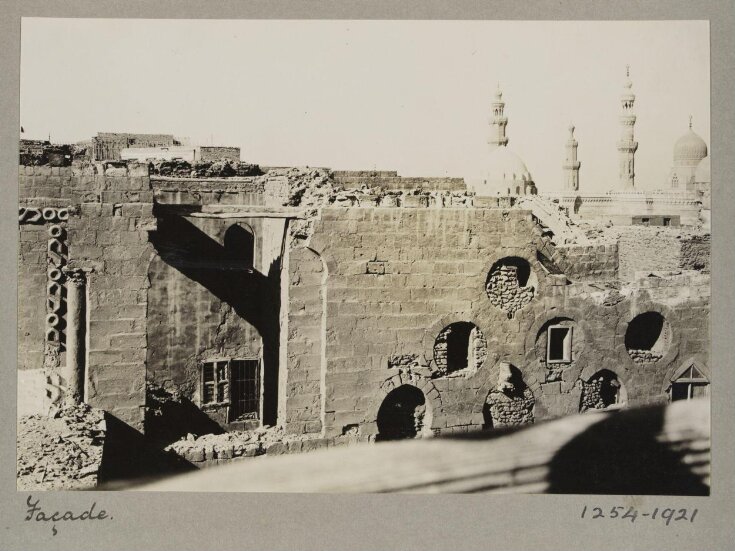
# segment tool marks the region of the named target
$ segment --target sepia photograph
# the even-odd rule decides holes
[[[17,263],[17,490],[332,493],[458,493],[707,496],[717,487],[710,479],[711,292],[710,23],[706,20],[548,21],[113,19],[24,17],[21,21]],[[697,508],[676,512],[693,524]],[[642,505],[635,514],[662,514]]]

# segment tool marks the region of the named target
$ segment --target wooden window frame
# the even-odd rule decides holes
[[[547,364],[570,364],[573,360],[573,354],[572,350],[573,340],[573,327],[558,324],[547,327],[547,341],[546,360]],[[551,359],[551,335],[553,330],[566,330],[566,334],[563,341],[562,348],[562,359]]]

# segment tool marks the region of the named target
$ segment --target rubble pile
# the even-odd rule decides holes
[[[31,490],[88,489],[96,486],[98,473],[102,460],[102,454],[106,431],[106,424],[103,411],[91,407],[85,404],[55,408],[46,416],[36,414],[22,417],[18,420],[17,441],[17,490]]]
[[[235,431],[218,434],[206,434],[198,437],[190,433],[185,437],[165,447],[166,452],[173,453],[195,464],[214,460],[225,461],[241,457],[252,457],[267,454],[280,454],[289,451],[306,451],[325,445],[326,441],[307,434],[298,435],[285,433],[283,427],[264,426],[250,431]],[[349,438],[343,438],[346,444]]]
[[[227,160],[190,162],[182,159],[174,159],[172,160],[156,160],[149,163],[149,173],[152,175],[162,176],[183,177],[202,178],[211,177],[233,177],[258,176],[264,173],[257,164],[252,164],[244,162]]]
[[[527,386],[522,392],[516,391],[507,391],[493,390],[489,395],[486,402],[494,428],[527,424],[534,422],[534,417],[533,410],[535,403],[535,399],[530,389]]]
[[[534,294],[534,286],[520,287],[518,280],[516,266],[509,266],[501,265],[490,275],[486,287],[486,291],[491,303],[495,306],[500,308],[508,313],[509,319],[516,312],[532,301]]]
[[[650,363],[655,362],[663,358],[663,354],[650,350],[646,350],[628,349],[628,352],[632,360],[636,363]]]

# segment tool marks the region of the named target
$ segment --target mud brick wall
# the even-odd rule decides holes
[[[534,399],[532,418],[545,419],[579,412],[582,384],[604,368],[618,375],[630,404],[665,400],[665,378],[692,354],[706,364],[708,356],[702,348],[709,334],[702,326],[708,323],[708,301],[705,290],[691,292],[692,279],[662,278],[666,282],[603,286],[577,282],[563,274],[546,273],[536,258],[540,247],[552,254],[527,210],[488,208],[323,208],[307,247],[314,252],[292,249],[288,331],[290,360],[289,374],[311,384],[290,387],[286,409],[292,421],[304,411],[315,421],[314,405],[323,401],[324,435],[330,437],[357,432],[359,439],[373,438],[378,431],[377,412],[389,392],[405,383],[418,387],[424,394],[433,432],[459,432],[486,424],[484,413],[487,398],[498,382],[500,361],[506,361],[519,370]],[[479,370],[444,374],[435,366],[433,347],[438,334],[450,324],[459,321],[473,322],[487,338],[487,358]],[[504,256],[526,258],[537,280],[537,293],[512,318],[491,303],[485,290],[489,269]],[[632,361],[625,346],[625,331],[634,316],[650,310],[662,313],[672,328],[672,341],[660,361],[641,365]],[[553,365],[546,362],[545,330],[562,319],[574,328],[572,361]],[[615,247],[609,245],[598,252],[603,258],[595,261],[610,275],[614,270]],[[325,336],[322,361],[317,358],[321,335]],[[291,430],[303,430],[306,418],[291,425]],[[599,250],[592,248],[581,253],[592,260]],[[412,358],[408,364],[396,367],[395,358]],[[327,270],[325,285],[321,283],[320,262]],[[319,315],[325,315],[322,333],[318,325]],[[316,385],[319,368],[323,379],[320,387]],[[307,274],[309,283],[298,281]]]

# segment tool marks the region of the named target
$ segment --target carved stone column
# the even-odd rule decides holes
[[[66,382],[66,391],[64,401],[69,404],[77,404],[82,402],[84,398],[85,372],[86,295],[86,274],[81,270],[68,270],[67,275],[67,318],[66,341],[66,365],[63,371],[63,377]]]

